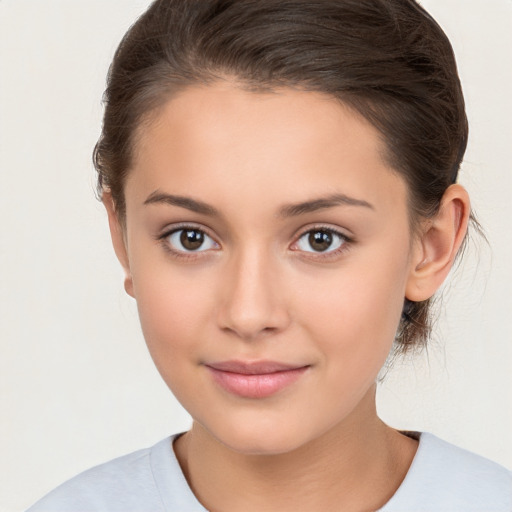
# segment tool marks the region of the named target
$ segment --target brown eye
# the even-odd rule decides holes
[[[197,230],[181,230],[180,241],[183,247],[188,250],[193,251],[201,247],[204,241],[204,234]]]
[[[314,229],[305,233],[301,236],[296,244],[299,250],[306,252],[321,253],[331,253],[342,246],[349,241],[347,237],[337,231],[328,229]]]
[[[195,228],[183,228],[174,231],[166,237],[168,243],[175,251],[182,252],[202,252],[206,250],[218,247],[215,241],[202,230]]]
[[[326,231],[314,231],[309,233],[308,241],[310,245],[315,251],[322,252],[326,251],[331,246],[333,238],[331,233]]]

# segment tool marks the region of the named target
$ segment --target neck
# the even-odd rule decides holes
[[[212,512],[292,511],[296,512],[316,510],[328,511],[375,510],[383,506],[392,496],[403,480],[415,454],[417,443],[385,425],[377,416],[375,406],[375,388],[372,388],[358,408],[342,423],[331,429],[321,436],[290,452],[274,455],[251,455],[235,452],[221,443],[199,424],[194,422],[192,429],[176,441],[175,450],[185,475],[194,493],[202,504]]]

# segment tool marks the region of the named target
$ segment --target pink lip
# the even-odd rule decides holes
[[[307,370],[309,366],[299,366],[270,361],[249,362],[235,361],[224,361],[226,362],[211,363],[206,365],[216,383],[220,385],[224,390],[241,397],[250,398],[263,398],[268,397],[289,386],[299,379]]]

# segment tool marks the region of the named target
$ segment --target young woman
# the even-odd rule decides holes
[[[190,430],[90,470],[65,483],[32,507],[30,511],[315,511],[508,511],[512,509],[512,474],[496,464],[455,447],[427,433],[395,431],[378,418],[375,403],[376,380],[389,355],[405,353],[428,342],[430,299],[443,283],[465,241],[471,211],[467,191],[455,181],[467,142],[467,125],[462,94],[451,45],[437,23],[415,2],[404,0],[324,1],[216,0],[157,0],[126,34],[117,51],[109,74],[103,132],[94,152],[101,197],[107,210],[114,248],[125,273],[125,291],[136,299],[146,343],[161,376],[194,420]]]

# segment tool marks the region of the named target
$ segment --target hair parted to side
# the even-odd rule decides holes
[[[247,90],[261,92],[287,87],[325,93],[355,110],[380,131],[387,150],[387,160],[408,185],[411,228],[422,218],[433,216],[438,210],[444,191],[455,181],[466,148],[468,129],[463,97],[452,47],[446,35],[426,11],[412,0],[156,0],[128,31],[119,45],[110,68],[104,97],[105,109],[102,133],[94,151],[94,163],[98,173],[98,192],[108,189],[112,195],[120,221],[125,218],[124,183],[130,170],[137,134],[150,114],[182,89],[195,84],[207,84],[228,78]],[[395,341],[396,353],[402,353],[425,344],[430,334],[430,301],[412,302],[406,300],[401,323]]]

